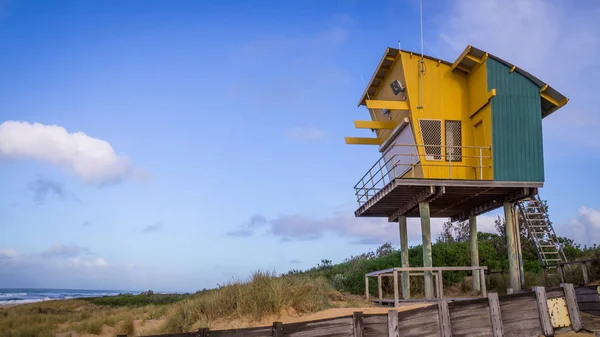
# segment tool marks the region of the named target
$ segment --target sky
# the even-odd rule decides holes
[[[379,157],[375,147],[344,145],[344,136],[371,136],[369,131],[354,129],[353,120],[369,118],[367,109],[356,104],[387,46],[419,51],[419,2],[415,0],[361,1],[357,0],[237,1],[38,1],[0,0],[0,287],[27,287],[183,291],[192,291],[247,277],[255,269],[282,271],[314,267],[322,258],[338,262],[386,243],[399,244],[397,225],[384,219],[354,218],[356,203],[353,186]],[[557,234],[587,245],[600,242],[600,201],[597,196],[600,149],[597,134],[599,97],[594,90],[600,73],[600,3],[595,1],[488,0],[423,1],[424,53],[453,62],[468,43],[490,52],[536,75],[571,99],[567,105],[543,121],[545,184],[539,193],[548,203]],[[409,244],[420,244],[420,227],[418,219],[409,219]],[[491,232],[497,211],[480,216],[480,230]],[[434,237],[446,219],[433,219]]]

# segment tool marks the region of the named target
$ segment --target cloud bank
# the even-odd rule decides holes
[[[134,177],[136,171],[127,157],[117,155],[111,145],[106,141],[91,137],[82,132],[71,133],[61,126],[36,123],[32,124],[24,121],[7,121],[0,124],[0,158],[15,159],[31,159],[48,163],[52,165],[71,172],[78,176],[84,182],[95,185],[102,185],[114,183]]]

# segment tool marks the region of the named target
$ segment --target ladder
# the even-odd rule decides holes
[[[549,219],[548,212],[537,193],[534,197],[522,200],[517,203],[520,213],[529,234],[533,240],[538,257],[542,266],[550,265],[562,262],[568,262],[562,249],[552,225]],[[547,272],[556,272],[556,267],[549,267]]]

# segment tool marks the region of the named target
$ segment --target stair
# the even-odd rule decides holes
[[[532,237],[538,257],[542,266],[545,266],[567,261],[566,257],[557,239],[557,237],[550,221],[546,207],[543,204],[538,194],[532,198],[523,200],[517,203],[522,219],[524,219],[525,225],[530,236]],[[557,267],[549,267],[547,270],[549,274],[556,273]]]

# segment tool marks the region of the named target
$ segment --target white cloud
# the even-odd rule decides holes
[[[0,158],[31,159],[42,161],[72,172],[87,183],[99,185],[113,183],[133,177],[137,172],[127,157],[117,155],[111,145],[106,141],[91,137],[82,132],[69,133],[65,128],[55,125],[47,125],[36,123],[32,124],[24,121],[6,121],[0,125]]]
[[[325,133],[321,130],[315,127],[296,127],[289,129],[286,133],[287,137],[291,138],[291,139],[307,141],[308,140],[313,140],[321,138],[325,136]]]
[[[18,254],[16,250],[12,248],[4,248],[0,249],[0,259],[8,259],[16,257]]]
[[[92,267],[103,267],[108,265],[106,260],[103,258],[99,257],[99,258],[88,260],[77,258],[72,258],[71,261],[74,266],[79,267],[77,266]]]
[[[590,246],[594,244],[600,244],[600,210],[584,206],[578,207],[578,216],[574,218],[571,218],[567,224],[556,224],[557,235],[564,236],[574,239],[575,242],[580,244]]]
[[[73,257],[85,254],[94,254],[86,247],[82,247],[75,244],[68,245],[62,244],[55,244],[40,254],[42,257],[51,258],[57,257],[60,258],[66,258]]]

